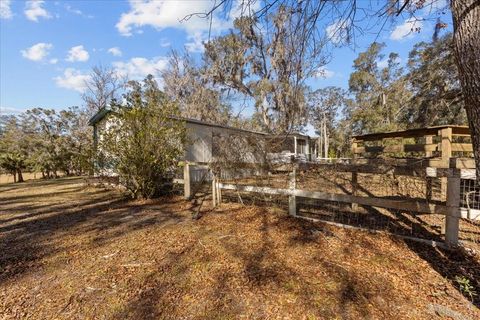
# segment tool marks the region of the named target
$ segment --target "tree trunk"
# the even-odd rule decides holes
[[[465,107],[471,132],[473,148],[475,158],[477,177],[477,183],[480,183],[480,1],[476,0],[451,0],[451,6],[454,28],[454,46],[456,63],[459,73],[465,103]]]
[[[17,169],[18,178],[18,182],[24,182],[23,175],[21,169]]]
[[[16,173],[17,172],[13,171],[11,173],[13,176],[14,183],[18,182],[17,181],[17,178]]]

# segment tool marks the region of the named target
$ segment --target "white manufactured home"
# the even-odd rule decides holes
[[[274,136],[266,133],[248,130],[186,118],[175,118],[180,121],[184,121],[186,126],[189,144],[185,148],[185,156],[183,160],[194,162],[207,163],[212,161],[218,148],[216,144],[216,137],[249,136],[261,141],[274,140],[278,141],[275,148],[272,152],[277,159],[295,157],[302,162],[315,160],[317,157],[317,140],[308,136],[303,134],[295,133],[278,136]],[[108,127],[109,119],[111,112],[107,109],[102,109],[89,120],[89,125],[93,126],[94,130],[94,143],[97,144],[103,130]]]

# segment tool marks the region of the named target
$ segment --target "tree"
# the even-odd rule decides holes
[[[348,116],[351,120],[352,130],[355,134],[360,134],[396,130],[402,127],[400,120],[410,96],[407,86],[407,81],[403,73],[403,69],[399,66],[397,53],[390,53],[387,60],[387,66],[383,68],[379,68],[378,63],[385,57],[381,52],[385,45],[373,42],[365,52],[361,52],[358,57],[354,60],[354,72],[350,75],[349,84],[349,90],[355,99],[349,102],[347,110]]]
[[[306,85],[304,81],[317,72],[318,68],[325,64],[325,58],[321,53],[321,44],[310,45],[305,41],[308,37],[312,23],[307,17],[309,12],[300,12],[291,6],[280,6],[274,15],[266,15],[261,22],[259,18],[251,16],[237,18],[234,23],[234,30],[229,34],[215,39],[205,44],[205,59],[208,66],[208,74],[215,84],[220,84],[253,99],[256,108],[261,116],[265,129],[271,132],[289,132],[295,129],[299,129],[305,122],[306,103],[305,98]]]
[[[309,113],[316,131],[319,136],[319,155],[322,157],[328,158],[330,155],[329,149],[331,141],[334,143],[333,148],[334,157],[342,153],[342,145],[337,143],[340,141],[336,139],[331,140],[331,137],[339,138],[338,135],[337,128],[339,124],[339,112],[342,111],[345,105],[347,93],[339,87],[327,87],[325,88],[316,90],[309,95]]]
[[[422,42],[416,44],[409,54],[407,79],[413,95],[404,113],[404,122],[410,127],[423,127],[435,125],[456,124],[466,124],[466,118],[462,93],[457,69],[454,62],[452,36],[449,34],[443,37],[439,37],[430,43]]]
[[[62,147],[64,155],[63,158],[65,159],[64,170],[67,174],[75,173],[77,175],[82,175],[93,171],[93,142],[92,129],[88,124],[89,116],[86,110],[81,109],[78,107],[72,107],[66,110],[63,110],[58,113],[58,120],[64,128],[64,133],[60,138],[59,143]]]
[[[124,81],[114,69],[100,65],[92,68],[89,79],[85,82],[86,88],[85,92],[82,94],[82,98],[85,103],[89,116],[94,114],[103,108],[108,106],[112,99],[118,99],[119,92],[124,85]]]
[[[0,138],[0,167],[14,176],[14,182],[23,182],[23,176],[22,172],[27,168],[27,160],[29,152],[27,141],[27,136],[22,129],[18,119],[12,115],[3,123]]]
[[[119,176],[122,182],[135,198],[150,198],[165,191],[165,185],[171,182],[174,170],[183,154],[186,140],[186,131],[184,123],[174,118],[179,115],[178,105],[167,99],[164,93],[160,91],[154,77],[150,75],[141,83],[132,80],[128,84],[128,91],[124,96],[125,104],[112,104],[113,115],[109,119],[109,126],[101,135],[99,146],[99,154],[107,161],[106,165],[114,170]]]
[[[480,47],[480,2],[476,0],[452,0],[451,4],[454,28],[454,45],[455,59],[459,74],[469,126],[470,127],[474,154],[476,162],[477,183],[480,183],[480,61],[479,57]]]
[[[21,116],[22,120],[22,130],[29,135],[27,141],[29,153],[28,161],[31,167],[36,171],[42,172],[42,175],[48,178],[52,177],[57,177],[58,172],[62,171],[69,175],[73,173],[80,175],[91,170],[92,164],[93,147],[91,129],[87,126],[88,117],[87,112],[81,110],[77,107],[73,107],[66,110],[62,110],[58,112],[52,109],[36,108],[27,111]]]
[[[58,116],[55,110],[51,109],[38,108],[34,108],[26,111],[22,117],[24,130],[28,132],[30,137],[28,141],[29,147],[31,153],[29,161],[35,171],[42,172],[42,175],[48,178],[52,177],[57,177],[60,170],[65,169],[66,160],[69,156],[60,142],[61,135],[65,133],[64,128],[57,118]]]
[[[206,66],[197,67],[191,57],[186,53],[181,57],[175,50],[170,55],[168,68],[162,72],[162,77],[164,81],[164,86],[165,94],[171,99],[178,104],[182,117],[191,118],[203,121],[221,124],[227,124],[230,118],[231,109],[229,105],[225,103],[221,91],[210,83],[206,74]]]

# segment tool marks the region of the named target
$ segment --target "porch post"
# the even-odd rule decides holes
[[[310,138],[308,136],[306,139],[306,155],[307,161],[308,161],[312,160],[310,158],[310,141],[309,143]]]

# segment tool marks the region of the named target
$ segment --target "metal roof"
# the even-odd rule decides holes
[[[248,133],[265,136],[270,136],[274,137],[275,135],[263,132],[256,131],[239,128],[231,126],[212,123],[195,119],[175,116],[170,117],[170,118],[195,124],[213,127],[223,128],[225,129],[243,132]],[[108,114],[113,111],[107,108],[103,108],[95,114],[88,122],[89,125],[93,126],[104,118]],[[289,133],[285,136],[294,136],[306,138],[311,138],[307,135],[305,135],[298,133]]]

